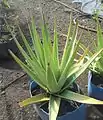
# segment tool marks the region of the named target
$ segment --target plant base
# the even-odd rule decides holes
[[[76,105],[72,105],[71,102],[67,102],[63,100],[61,103],[61,109],[60,107],[59,117],[58,115],[57,120],[77,120],[75,119],[82,120],[86,120],[86,108],[87,106],[83,104],[79,104],[77,103]],[[33,104],[33,106],[37,113],[40,117],[42,120],[49,120],[48,105],[48,103],[44,103],[42,104]],[[38,86],[34,87],[36,85],[32,82],[31,81],[30,88],[30,93],[32,97],[32,92],[33,88],[35,92]],[[66,112],[63,112],[64,111]]]

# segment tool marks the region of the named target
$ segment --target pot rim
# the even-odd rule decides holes
[[[71,114],[75,113],[77,110],[85,106],[86,105],[81,103],[81,105],[74,110],[70,112],[68,112],[64,115],[58,116],[57,118],[63,117],[68,115]],[[31,98],[32,96],[31,87],[34,81],[32,81],[29,86],[29,91]],[[38,106],[42,112],[43,112],[47,115],[49,115],[49,113],[48,113],[40,107]],[[77,83],[76,85],[78,86]]]
[[[89,83],[93,85],[92,86],[101,90],[103,90],[103,87],[99,87],[94,84],[93,83],[92,81],[93,71],[90,70],[88,73],[88,80],[91,82]]]

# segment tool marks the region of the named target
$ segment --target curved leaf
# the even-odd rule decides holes
[[[21,107],[29,105],[35,103],[46,101],[50,100],[49,99],[47,96],[47,94],[38,94],[40,95],[36,95],[23,101],[24,102],[20,102],[19,104]]]
[[[47,66],[46,78],[48,82],[48,86],[51,93],[57,92],[59,90],[58,86],[59,87],[54,74],[50,67],[50,65]]]
[[[92,98],[87,96],[76,93],[69,90],[65,90],[64,92],[59,95],[56,96],[69,100],[72,100],[80,103],[91,104],[96,104],[103,105],[103,101]]]
[[[73,22],[72,24],[72,13],[70,16],[70,22],[68,30],[68,35],[66,36],[67,38],[65,46],[63,53],[63,54],[60,67],[63,72],[63,70],[67,62],[69,54],[71,53],[69,53],[70,49],[70,46],[69,46],[71,34]]]
[[[51,95],[50,97],[49,106],[49,120],[56,120],[58,113],[60,105],[60,103],[61,99],[59,97],[55,97]]]
[[[41,81],[41,79],[39,79],[38,74],[37,76],[33,70],[31,70],[30,66],[27,65],[22,62],[19,58],[14,55],[16,54],[11,53],[13,52],[9,50],[9,51],[11,55],[14,59],[22,68],[23,70],[24,68],[24,71],[33,79],[31,80],[35,80],[37,84],[41,86],[44,90],[47,90],[46,86],[47,87],[45,82]]]
[[[36,29],[35,23],[33,18],[32,16],[31,24],[31,28],[28,24],[30,33],[32,40],[33,46],[37,57],[42,66],[45,68],[45,61],[43,49],[43,46],[40,39]]]

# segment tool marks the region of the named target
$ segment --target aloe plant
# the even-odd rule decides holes
[[[90,97],[76,93],[68,89],[70,88],[70,87],[77,79],[86,69],[101,52],[103,49],[97,50],[99,51],[92,55],[88,61],[84,61],[85,57],[88,52],[87,48],[79,59],[78,62],[74,62],[77,55],[77,52],[79,48],[80,42],[77,38],[78,28],[78,22],[76,25],[72,34],[71,30],[72,32],[72,17],[69,18],[71,18],[67,36],[67,38],[61,61],[58,54],[58,34],[56,28],[56,22],[54,25],[54,41],[52,46],[51,39],[51,38],[46,25],[45,23],[43,24],[41,29],[42,33],[42,43],[40,37],[36,29],[35,23],[33,18],[32,17],[31,24],[30,26],[29,24],[29,29],[32,40],[33,46],[33,51],[32,49],[26,38],[20,28],[20,33],[25,46],[27,51],[24,50],[15,37],[11,31],[11,33],[19,49],[25,60],[25,63],[23,62],[10,50],[9,51],[12,56],[15,60],[22,68],[41,88],[45,90],[45,93],[36,95],[23,101],[19,103],[21,107],[24,106],[34,103],[42,102],[44,101],[48,101],[49,103],[49,120],[56,120],[58,113],[60,105],[61,100],[62,98],[68,100],[70,100],[82,103],[91,104],[103,104],[103,101],[100,101]]]
[[[97,22],[97,41],[93,42],[94,47],[94,51],[93,51],[89,49],[88,50],[88,54],[86,55],[86,59],[89,60],[94,53],[95,52],[101,49],[103,49],[103,37],[102,30],[100,26],[100,24],[97,17],[95,18]],[[97,58],[90,64],[89,68],[90,70],[95,72],[99,74],[102,73],[103,73],[103,52],[102,52],[97,56],[99,57],[95,57]],[[80,44],[80,47],[84,50],[87,48],[82,44]]]

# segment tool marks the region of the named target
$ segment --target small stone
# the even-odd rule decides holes
[[[4,95],[5,93],[5,91],[3,91],[2,90],[1,95]]]
[[[64,12],[71,12],[73,10],[66,8],[65,7]]]
[[[3,74],[1,72],[0,74],[0,79],[4,78],[3,77]]]
[[[0,80],[0,85],[2,82],[2,80]]]
[[[85,85],[85,88],[88,88],[88,85]]]

